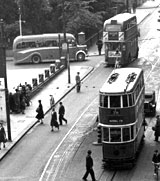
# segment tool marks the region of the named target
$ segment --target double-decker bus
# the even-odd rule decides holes
[[[51,34],[31,35],[19,36],[14,39],[13,46],[13,52],[14,62],[15,64],[28,63],[34,63],[36,64],[42,62],[55,61],[53,60],[59,59],[63,56],[66,56],[66,51],[62,49],[62,46],[64,42],[64,34],[62,33],[55,33]],[[66,40],[68,44],[69,49],[68,47],[69,59],[71,60],[84,61],[87,55],[87,45],[78,45],[76,41],[76,39],[72,34],[68,33],[66,33]]]
[[[118,59],[119,63],[120,66],[124,66],[128,64],[133,60],[138,57],[138,50],[139,52],[138,44],[138,40],[139,32],[137,24],[137,19],[135,15],[134,14],[126,13],[121,13],[123,14],[118,14],[104,22],[103,31],[103,39],[105,51],[105,61],[106,65],[115,65],[116,59]]]
[[[99,125],[101,129],[102,133],[102,141],[103,159],[104,163],[109,164],[116,166],[120,163],[120,164],[125,163],[134,163],[137,154],[144,136],[144,123],[143,125],[144,117],[144,83],[143,70],[138,68],[121,68],[119,69],[115,69],[110,75],[102,87],[99,92],[100,95],[99,100]]]

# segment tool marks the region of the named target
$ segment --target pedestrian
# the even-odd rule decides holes
[[[155,141],[158,141],[158,139],[160,135],[160,118],[158,114],[156,117],[157,121],[156,119],[155,132],[154,136],[155,134]]]
[[[1,149],[1,143],[3,143],[3,148],[5,148],[6,136],[5,130],[2,123],[0,123],[0,151]]]
[[[21,113],[24,114],[26,113],[24,112],[25,110],[26,105],[25,107],[26,100],[25,102],[25,98],[22,94],[22,97],[20,103]]]
[[[50,107],[52,108],[54,106],[55,102],[53,95],[50,95]]]
[[[38,108],[36,110],[37,113],[36,118],[37,118],[39,122],[40,120],[42,125],[43,124],[43,120],[44,116],[43,107],[41,101],[42,100],[38,100],[39,104]]]
[[[77,74],[75,78],[76,82],[77,93],[78,92],[80,92],[81,85],[80,74],[78,71]]]
[[[56,127],[59,131],[59,125],[57,121],[57,114],[55,110],[55,108],[52,109],[51,118],[50,127],[51,125],[51,131],[54,131],[53,127]]]
[[[101,55],[101,51],[103,44],[102,40],[100,38],[96,43],[96,44],[98,48],[99,55]]]
[[[87,178],[90,173],[92,180],[92,181],[96,181],[94,172],[93,167],[93,160],[91,156],[91,152],[92,154],[91,150],[88,150],[88,153],[86,157],[86,172],[83,177],[82,179],[85,181],[87,181]]]
[[[65,111],[65,107],[63,106],[62,102],[58,103],[60,104],[59,111],[59,122],[61,126],[62,124],[62,120],[64,120],[67,125],[67,119],[64,118]]]
[[[152,162],[154,165],[154,175],[156,175],[156,171],[157,163],[159,163],[158,157],[159,158],[158,150],[155,150],[153,155],[152,158]]]

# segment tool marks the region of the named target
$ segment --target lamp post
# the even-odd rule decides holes
[[[25,23],[25,21],[22,21],[22,17],[21,8],[19,6],[19,26],[20,36],[22,36],[22,23]]]
[[[66,26],[65,11],[64,4],[64,0],[62,0],[62,10],[63,24],[64,39],[64,44],[66,44],[62,47],[66,47],[66,58],[67,62],[68,76],[68,83],[70,84],[71,83],[70,72],[70,67],[69,52],[69,45],[67,41],[66,34]]]
[[[3,21],[1,18],[0,23],[0,115],[1,121],[6,122],[7,122],[8,140],[11,141],[11,135],[10,118],[9,99],[7,84],[6,64],[5,44]]]

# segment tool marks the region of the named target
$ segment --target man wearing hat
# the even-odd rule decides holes
[[[94,172],[93,167],[93,160],[91,156],[91,152],[92,154],[91,150],[88,150],[88,155],[86,157],[86,172],[82,179],[85,181],[87,181],[88,174],[90,174],[91,175],[92,181],[96,181]]]

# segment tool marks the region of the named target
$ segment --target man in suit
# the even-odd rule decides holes
[[[91,156],[91,152],[92,154],[91,150],[88,150],[88,155],[86,157],[86,172],[83,177],[82,179],[85,181],[87,181],[87,178],[90,173],[92,180],[92,181],[96,181],[94,172],[93,167],[93,160]]]
[[[59,111],[59,122],[61,126],[62,124],[62,120],[65,121],[66,125],[67,123],[67,119],[64,118],[65,111],[65,107],[63,106],[62,102],[58,103],[60,104]]]

